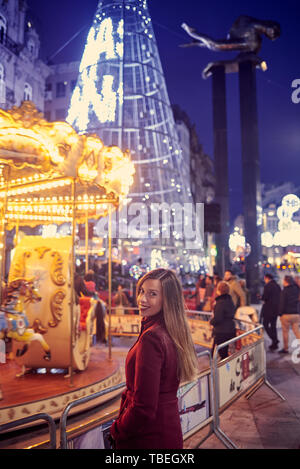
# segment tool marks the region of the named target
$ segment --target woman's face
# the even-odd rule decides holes
[[[161,311],[162,307],[163,300],[162,295],[162,288],[160,280],[156,279],[146,279],[143,283],[140,289],[137,299],[137,303],[139,310],[140,314],[145,317],[153,316]]]

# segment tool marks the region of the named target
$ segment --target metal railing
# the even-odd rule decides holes
[[[198,358],[208,356],[209,360],[209,418],[195,426],[195,431],[191,430],[192,434],[210,423],[210,429],[208,434],[199,442],[195,448],[199,448],[202,443],[213,433],[217,436],[220,441],[228,448],[237,448],[230,438],[224,433],[220,427],[220,413],[224,410],[220,408],[220,396],[219,367],[236,357],[243,354],[252,347],[259,345],[263,339],[263,325],[258,325],[252,329],[225,342],[216,346],[212,357],[211,350],[205,350],[196,354]],[[69,413],[73,408],[119,390],[125,387],[127,383],[123,382],[109,388],[73,401],[67,404],[62,413],[59,424],[60,432],[60,449],[68,449],[67,428],[67,421]],[[56,448],[56,427],[53,418],[46,414],[40,413],[11,422],[0,426],[0,432],[4,432],[16,427],[41,419],[48,421],[50,437],[50,445],[51,449]],[[231,355],[227,358],[218,362],[218,354],[220,349],[229,346],[253,333],[262,334],[261,339]],[[264,383],[283,400],[286,399],[266,380],[266,357],[264,349],[262,366],[263,374],[246,389],[241,392],[249,399],[256,391]],[[237,393],[228,405],[232,404],[242,393]],[[194,314],[196,312],[190,311]],[[211,313],[204,313],[208,315]]]
[[[241,340],[247,336],[256,332],[259,333],[263,332],[263,326],[259,325],[253,329],[248,331],[225,342],[216,346],[214,351],[212,365],[213,382],[214,388],[213,392],[214,398],[214,419],[213,424],[214,428],[214,432],[227,448],[233,449],[237,449],[237,447],[233,442],[220,427],[220,388],[218,368],[222,361],[218,363],[218,353],[220,349],[231,345],[237,341]],[[265,350],[262,368],[263,370],[263,376],[260,376],[249,388],[249,392],[247,389],[243,390],[243,394],[247,393],[247,398],[251,397],[262,384],[265,384],[284,401],[286,399],[266,380],[266,361]],[[242,350],[231,356],[236,356],[244,354],[246,349]],[[247,347],[256,346],[259,342],[257,341]],[[238,394],[235,396],[234,401],[242,394]],[[260,341],[263,341],[263,335]]]
[[[67,429],[66,431],[67,421],[68,415],[72,408],[86,403],[90,401],[98,398],[104,395],[115,391],[125,387],[127,383],[123,382],[119,384],[102,391],[93,394],[88,396],[83,397],[71,402],[66,406],[60,419],[60,449],[68,449]],[[210,371],[209,376],[209,404],[210,414],[212,413],[214,408],[211,403],[213,402],[213,389],[212,374]],[[213,421],[213,416],[210,415],[205,421],[201,422],[200,426],[197,426],[195,430],[192,430],[192,435],[197,431]],[[210,351],[206,350],[197,353],[197,357],[200,358],[208,355],[209,361],[209,369],[211,369],[212,359]],[[102,425],[106,423],[105,419],[101,424]],[[197,379],[202,376],[200,374]]]
[[[33,415],[16,420],[5,424],[0,425],[0,433],[9,431],[17,427],[22,426],[37,420],[46,420],[48,423],[50,439],[50,449],[56,449],[56,426],[53,418],[49,415],[45,413],[39,413]]]
[[[212,376],[212,359],[211,352],[210,350],[206,350],[197,353],[197,357],[200,358],[203,356],[207,355],[209,359],[209,366],[210,370],[209,375],[209,409],[210,409],[209,413],[209,417],[206,421],[202,423],[201,428],[209,424],[210,426],[208,434],[202,438],[193,449],[195,449],[199,448],[204,441],[213,433],[214,411],[213,379]],[[196,430],[199,432],[200,428]]]
[[[112,387],[84,397],[80,398],[69,403],[65,408],[61,416],[59,425],[60,431],[60,449],[67,449],[67,433],[66,428],[68,415],[71,409],[75,407],[80,405],[85,404],[90,401],[101,397],[109,393],[116,391],[125,387],[127,383],[123,382]]]

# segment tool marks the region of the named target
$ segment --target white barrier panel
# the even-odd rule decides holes
[[[202,346],[208,348],[212,348],[213,344],[212,327],[209,322],[198,319],[188,318],[188,322],[190,326],[192,336],[194,344]]]
[[[111,336],[138,336],[140,331],[141,317],[140,315],[132,314],[111,314]],[[208,320],[204,320],[200,319],[201,315],[200,313],[196,311],[191,315],[195,317],[188,317],[188,320],[191,330],[193,341],[196,345],[200,345],[207,348],[212,348],[213,343],[212,328]],[[211,313],[207,314],[207,315],[210,320]],[[106,317],[106,323],[108,320]]]
[[[262,339],[250,345],[248,349],[237,356],[234,355],[230,357],[223,363],[218,364],[219,402],[219,408],[222,407],[234,398],[240,393],[242,393],[248,389],[262,377],[265,375],[264,341]]]
[[[110,443],[108,438],[110,433],[110,428],[114,420],[110,420],[107,422],[105,422],[89,430],[84,431],[79,435],[75,437],[68,439],[68,449],[111,449]]]
[[[204,425],[210,417],[210,398],[209,383],[210,373],[201,376],[196,380],[180,387],[177,394],[181,424],[183,436],[185,438],[194,433]]]
[[[138,315],[133,315],[129,314],[121,315],[111,314],[111,335],[116,336],[138,336],[139,334],[141,322],[141,317]]]
[[[211,313],[191,311],[187,311],[188,315],[188,319],[194,344],[210,349],[212,349],[213,343],[213,337],[212,333],[213,329],[209,321],[212,315]],[[137,314],[111,314],[111,336],[137,336],[139,335],[141,320],[141,316]],[[253,333],[243,338],[240,343],[236,343],[237,351],[242,347],[247,346],[256,341],[261,337],[257,334]],[[237,326],[237,335],[243,334],[245,331],[252,330],[255,326],[254,324],[241,320],[236,320]],[[105,321],[108,322],[107,316]]]

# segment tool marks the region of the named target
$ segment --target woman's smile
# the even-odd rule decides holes
[[[147,279],[142,285],[138,293],[137,302],[140,313],[143,316],[152,316],[160,312],[162,308],[162,289],[160,280],[156,279]]]

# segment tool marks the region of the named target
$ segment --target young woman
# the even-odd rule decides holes
[[[217,286],[214,310],[214,315],[210,322],[213,327],[214,342],[212,351],[212,355],[216,346],[229,340],[236,336],[235,328],[235,324],[233,319],[235,314],[235,307],[231,297],[229,293],[230,289],[228,283],[224,281],[220,281]],[[228,346],[219,349],[219,354],[222,360],[228,356]]]
[[[182,449],[183,443],[177,398],[177,392],[180,382],[191,380],[198,374],[198,363],[188,323],[185,314],[182,288],[175,274],[169,270],[160,268],[149,272],[138,281],[137,288],[137,303],[140,313],[143,317],[141,331],[137,340],[128,353],[126,360],[126,389],[122,396],[119,415],[111,427],[111,435],[116,449]]]

